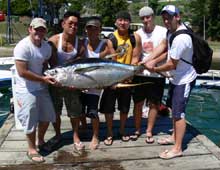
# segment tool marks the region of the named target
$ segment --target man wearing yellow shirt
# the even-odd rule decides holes
[[[108,146],[113,144],[113,133],[112,129],[113,125],[113,114],[115,111],[115,104],[117,99],[118,109],[120,112],[120,124],[119,135],[122,141],[126,142],[130,140],[130,138],[125,132],[125,126],[130,106],[131,96],[131,88],[114,89],[112,88],[108,88],[104,90],[100,103],[100,112],[106,115],[105,116],[107,127],[107,137],[104,141],[104,144]],[[117,29],[113,34],[114,39],[110,37],[110,40],[108,41],[109,51],[114,54],[119,46],[125,49],[124,54],[117,56],[113,59],[119,62],[127,64],[138,64],[140,54],[142,49],[141,45],[141,41],[140,37],[136,34],[131,33],[129,29],[131,18],[130,14],[126,11],[121,11],[116,14],[116,20],[115,25]]]

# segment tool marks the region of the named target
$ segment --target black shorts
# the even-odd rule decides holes
[[[146,101],[156,104],[160,104],[162,99],[165,86],[165,78],[146,77],[144,77],[146,76],[135,76],[133,80],[133,83],[142,83],[149,82],[150,84],[141,85],[134,87],[133,92],[133,97],[134,103],[137,103],[142,101],[146,99],[148,100]]]
[[[83,113],[85,113],[85,116],[92,119],[96,119],[99,118],[98,113],[99,96],[99,95],[90,94],[82,93],[81,100],[82,98]]]
[[[130,108],[131,96],[131,89],[129,88],[125,88],[115,89],[106,88],[108,89],[105,89],[102,95],[100,103],[100,107],[99,111],[102,113],[109,113],[107,114],[114,113],[115,111],[115,107],[116,101],[117,99],[118,106],[118,110],[122,113],[128,113]]]

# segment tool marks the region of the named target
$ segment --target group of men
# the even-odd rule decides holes
[[[44,39],[47,32],[46,22],[41,18],[34,18],[29,27],[29,35],[18,43],[14,50],[14,54],[16,69],[16,97],[19,108],[17,116],[23,127],[25,132],[28,144],[27,156],[31,161],[40,163],[45,161],[42,155],[40,155],[38,150],[50,150],[44,139],[45,134],[50,122],[52,122],[55,130],[55,135],[51,141],[51,145],[57,144],[62,140],[61,129],[61,121],[60,117],[64,100],[67,110],[67,114],[70,119],[73,131],[73,150],[80,151],[86,147],[81,141],[79,135],[79,127],[80,121],[84,124],[86,117],[91,118],[93,130],[93,135],[89,147],[91,149],[97,149],[99,145],[99,119],[98,112],[105,114],[107,129],[107,134],[104,144],[108,146],[113,144],[114,138],[113,129],[113,117],[115,110],[116,99],[118,104],[118,109],[120,112],[120,126],[118,134],[122,141],[137,140],[141,133],[141,120],[142,108],[145,101],[149,108],[149,113],[146,134],[146,143],[154,143],[153,133],[152,133],[161,102],[165,83],[165,78],[160,76],[159,72],[169,71],[173,78],[170,80],[169,101],[169,106],[172,110],[173,122],[173,126],[174,130],[172,136],[160,139],[159,143],[164,144],[173,143],[171,150],[167,150],[159,154],[160,158],[167,159],[182,156],[182,142],[186,126],[185,119],[185,109],[191,90],[195,84],[196,74],[193,66],[182,61],[181,58],[192,61],[193,48],[191,39],[189,35],[183,34],[176,36],[171,46],[169,44],[169,37],[176,31],[182,29],[187,29],[181,22],[179,9],[172,5],[167,5],[162,10],[161,14],[166,28],[154,24],[154,11],[149,7],[140,8],[139,15],[143,23],[144,27],[134,33],[130,32],[129,26],[131,21],[131,15],[126,11],[117,12],[115,24],[117,29],[109,39],[105,40],[100,39],[99,35],[101,31],[101,22],[99,18],[95,17],[90,19],[85,26],[86,38],[82,40],[77,37],[77,32],[80,15],[78,12],[65,12],[62,23],[63,32],[55,35],[49,38],[47,43]],[[43,71],[49,67],[53,68],[70,60],[84,57],[103,58],[109,54],[115,54],[120,46],[126,49],[123,55],[113,57],[112,59],[122,63],[135,65],[140,64],[144,64],[147,69],[130,80],[124,81],[137,83],[150,82],[150,84],[138,86],[131,90],[131,88],[119,88],[111,87],[104,89],[100,99],[101,90],[95,89],[89,89],[83,92],[75,87],[64,87],[60,84],[52,77],[43,75]],[[125,131],[126,122],[130,106],[131,98],[133,98],[134,104],[134,121],[135,130],[132,135],[128,135]],[[37,140],[36,139],[36,130],[38,127]],[[98,109],[99,99],[100,104]]]

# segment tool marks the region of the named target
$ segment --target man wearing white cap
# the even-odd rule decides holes
[[[145,104],[149,106],[148,125],[146,131],[146,143],[153,143],[154,139],[152,133],[157,114],[159,110],[161,101],[163,94],[165,82],[165,78],[161,77],[158,73],[151,73],[147,70],[144,70],[144,72],[134,77],[134,83],[152,82],[152,84],[143,85],[135,87],[133,97],[134,103],[135,125],[136,131],[131,137],[131,139],[136,140],[140,134],[141,126],[141,122],[142,108],[144,104],[145,98],[147,103]],[[145,6],[139,10],[139,15],[145,27],[139,29],[136,33],[141,36],[142,48],[142,54],[141,61],[145,61],[149,60],[149,56],[153,51],[161,42],[166,40],[166,35],[167,29],[161,26],[155,25],[154,20],[154,12],[152,8]],[[166,55],[165,53],[164,58],[165,60]]]
[[[159,156],[164,159],[170,159],[176,157],[182,156],[182,145],[183,139],[185,132],[186,127],[185,116],[185,111],[186,107],[191,91],[195,84],[195,80],[197,76],[196,72],[192,65],[183,61],[185,60],[192,63],[193,47],[191,36],[187,34],[180,34],[175,37],[171,46],[169,42],[171,35],[177,31],[183,29],[187,29],[181,22],[180,14],[178,9],[173,5],[168,5],[163,8],[161,13],[164,24],[169,31],[168,37],[166,42],[160,45],[154,52],[151,56],[153,58],[159,55],[164,49],[168,48],[168,59],[166,63],[160,66],[153,67],[145,63],[145,65],[149,70],[153,72],[170,71],[170,73],[173,77],[170,80],[170,90],[169,88],[170,105],[172,110],[173,126],[174,126],[173,137],[175,142],[173,147],[169,150],[162,152]]]
[[[48,90],[46,84],[50,84],[55,85],[56,81],[52,78],[48,76],[43,76],[43,67],[47,62],[51,55],[51,48],[49,44],[44,40],[47,30],[46,21],[41,18],[34,18],[31,23],[28,29],[29,35],[20,41],[16,46],[14,50],[14,55],[16,70],[15,74],[16,80],[15,90],[16,92],[16,97],[19,109],[17,115],[18,120],[20,121],[26,135],[28,146],[27,157],[32,161],[38,163],[44,162],[44,158],[37,152],[36,145],[36,129],[38,126],[38,145],[44,145],[44,136],[50,122],[55,122],[55,113]]]

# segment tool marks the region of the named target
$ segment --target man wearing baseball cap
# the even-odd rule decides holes
[[[93,26],[97,28],[101,28],[101,23],[100,19],[96,18],[91,18],[93,19],[89,19],[87,22],[85,27],[87,28],[89,26]]]
[[[39,27],[43,27],[43,28],[47,29],[46,22],[44,19],[40,18],[35,18],[31,21],[30,26],[35,29]]]
[[[166,42],[160,45],[151,55],[152,58],[156,58],[164,49],[168,49],[168,58],[166,63],[160,66],[150,66],[146,61],[145,65],[150,71],[155,72],[160,72],[169,71],[172,77],[170,80],[170,86],[168,100],[169,105],[172,110],[173,126],[174,128],[173,135],[167,138],[161,139],[166,143],[170,143],[171,140],[174,144],[170,150],[166,150],[159,154],[160,158],[165,159],[170,159],[176,157],[182,156],[182,143],[186,128],[186,124],[185,117],[186,107],[191,91],[194,86],[197,75],[195,70],[192,65],[184,61],[192,62],[193,50],[193,46],[191,37],[187,34],[180,34],[175,37],[171,46],[169,43],[171,35],[177,31],[184,29],[188,29],[181,23],[181,19],[179,10],[176,6],[172,5],[167,5],[162,9],[161,13],[164,24],[169,31]]]
[[[134,104],[135,127],[136,131],[134,133],[131,137],[131,139],[136,140],[140,136],[141,126],[141,122],[142,110],[145,99],[147,107],[149,107],[148,120],[146,132],[146,143],[153,143],[154,141],[152,132],[157,115],[163,95],[164,88],[165,84],[165,78],[156,73],[152,73],[145,69],[144,72],[134,77],[133,82],[136,83],[150,82],[151,84],[143,85],[135,87],[133,96]],[[166,41],[166,37],[167,29],[154,23],[154,12],[152,8],[148,6],[143,6],[139,11],[139,16],[143,23],[144,27],[139,29],[136,33],[141,37],[142,47],[142,52],[141,61],[149,60],[149,56],[153,51],[161,42]],[[165,52],[164,58],[166,58],[166,54]]]
[[[44,76],[43,73],[44,66],[51,57],[51,47],[44,39],[47,31],[46,22],[43,18],[34,18],[30,24],[28,29],[29,35],[23,39],[18,43],[14,49],[14,55],[16,70],[15,74],[16,78],[15,94],[17,102],[19,107],[17,115],[17,118],[20,122],[24,130],[26,137],[28,145],[27,156],[31,161],[36,163],[40,163],[45,161],[43,157],[39,154],[36,147],[36,142],[39,145],[45,145],[44,137],[49,124],[49,122],[55,122],[55,113],[49,93],[46,84],[56,85],[56,81],[52,78],[48,76]],[[36,130],[38,126],[38,138],[36,141]]]
[[[87,36],[88,37],[84,39],[85,52],[85,56],[88,58],[104,58],[108,53],[108,47],[107,43],[105,39],[100,39],[101,25],[101,19],[98,17],[93,17],[88,20],[86,24],[85,29]],[[99,145],[99,119],[98,110],[99,98],[101,93],[101,89],[88,89],[88,90],[82,93],[83,113],[84,113],[82,117],[84,118],[84,122],[82,118],[81,120],[82,124],[87,121],[85,119],[86,117],[91,119],[92,127],[93,132],[92,139],[89,146],[90,149],[93,150],[97,149]]]
[[[180,15],[179,9],[175,6],[173,5],[168,5],[164,6],[161,12],[162,15],[165,11],[166,12],[170,15],[172,16],[177,15],[175,16]]]

